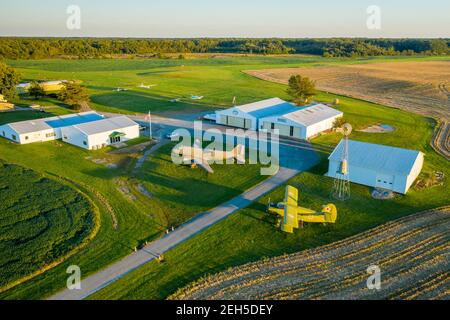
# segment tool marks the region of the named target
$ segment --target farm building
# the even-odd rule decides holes
[[[316,104],[308,106],[298,107],[279,98],[273,98],[224,110],[216,111],[216,123],[241,128],[253,130],[264,130],[269,131],[275,129],[279,129],[280,135],[303,139],[307,139],[323,131],[331,129],[336,118],[343,116],[343,113],[339,111],[322,104]]]
[[[11,123],[0,126],[0,136],[11,140],[20,144],[27,144],[37,142],[43,142],[58,139],[62,139],[66,142],[88,149],[92,149],[118,142],[127,140],[139,137],[139,128],[138,124],[124,116],[106,119],[101,115],[92,111],[88,112],[38,119]],[[108,134],[108,139],[102,138]]]
[[[259,126],[260,130],[265,130],[269,131],[274,129],[278,129],[280,135],[302,139],[308,139],[315,136],[324,131],[332,129],[334,123],[336,119],[343,116],[343,113],[337,110],[322,104],[313,104],[313,105],[301,107],[296,107],[292,110],[287,110],[285,113],[275,114],[259,119]]]
[[[398,193],[405,194],[411,186],[420,173],[424,162],[424,154],[419,151],[411,150],[388,146],[349,140],[348,149],[348,166],[349,178],[352,182],[368,186],[390,190]],[[329,168],[327,176],[336,177],[340,170],[342,153],[344,148],[344,140],[342,140],[329,157]]]
[[[83,123],[62,128],[62,139],[63,141],[86,149],[93,150],[99,149],[109,145],[118,143],[137,138],[139,137],[139,126],[137,123],[125,116],[119,116],[117,117],[109,118],[93,122]]]

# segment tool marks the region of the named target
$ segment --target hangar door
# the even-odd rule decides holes
[[[383,174],[378,174],[377,176],[376,187],[385,189],[392,190],[393,189],[394,177],[395,176]]]
[[[240,117],[228,116],[224,116],[226,117],[226,121],[222,121],[225,123],[230,126],[241,128],[250,129],[251,127],[251,119],[248,119]]]
[[[271,130],[278,129],[280,135],[285,136],[299,138],[301,138],[301,128],[283,124],[275,123],[264,121],[263,124],[262,128],[267,130]]]

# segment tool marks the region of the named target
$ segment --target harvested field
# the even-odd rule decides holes
[[[175,294],[171,299],[450,299],[450,265],[449,260],[450,248],[448,231],[450,227],[450,206],[409,216],[383,225],[352,237],[319,248],[248,264],[206,278]],[[377,265],[381,270],[381,290],[367,290],[366,282],[369,275],[366,270],[370,265]]]
[[[448,160],[450,160],[450,122],[446,120],[443,120],[439,127],[436,131],[432,141],[432,146],[435,150],[443,155]]]
[[[317,82],[318,89],[325,91],[357,98],[410,111],[432,117],[450,119],[450,95],[449,91],[450,79],[450,61],[425,61],[423,62],[391,62],[364,64],[342,65],[296,68],[253,70],[245,71],[246,73],[264,80],[286,84],[290,76],[298,74],[312,78]]]

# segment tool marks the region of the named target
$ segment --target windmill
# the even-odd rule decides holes
[[[336,130],[344,135],[342,151],[339,168],[335,175],[334,188],[333,186],[332,197],[338,200],[343,201],[350,199],[350,185],[348,160],[349,154],[349,147],[348,138],[352,131],[352,126],[346,122],[342,127]]]

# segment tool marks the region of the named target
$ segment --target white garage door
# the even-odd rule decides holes
[[[240,117],[228,116],[227,119],[226,124],[230,126],[241,128],[250,129],[251,127],[251,119],[242,118]]]
[[[298,138],[302,138],[302,129],[299,127],[291,126],[277,123],[267,122],[269,121],[264,121],[262,127],[262,128],[267,130],[278,129],[280,134],[280,135]]]
[[[278,129],[279,130],[279,134],[283,136],[291,136],[291,127],[287,125],[279,124],[275,124],[274,129]]]

